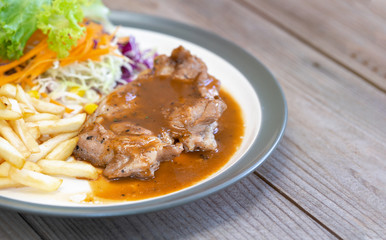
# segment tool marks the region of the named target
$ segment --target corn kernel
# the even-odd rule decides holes
[[[31,97],[38,99],[40,98],[40,95],[38,91],[36,90],[32,90],[28,91],[28,93],[30,96]]]
[[[85,94],[85,90],[80,89],[80,87],[76,86],[74,87],[73,87],[68,91],[75,94],[76,94],[81,97],[83,97]]]
[[[75,86],[73,88],[72,86],[69,90],[69,92],[76,93],[79,89],[81,87]]]
[[[84,109],[87,114],[91,114],[94,113],[98,106],[99,105],[92,103],[88,103],[90,104],[86,104],[84,107]]]
[[[79,90],[77,94],[81,97],[83,97],[85,94],[85,90]]]

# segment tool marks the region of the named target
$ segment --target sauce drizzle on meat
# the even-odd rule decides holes
[[[178,47],[172,52],[171,56],[161,55],[155,59],[153,69],[139,76],[135,81],[119,87],[103,99],[95,113],[89,116],[79,136],[79,142],[73,154],[78,158],[90,162],[95,166],[104,168],[103,174],[108,180],[129,177],[144,180],[157,184],[163,171],[157,171],[162,161],[164,170],[173,165],[174,171],[167,173],[176,175],[177,166],[184,166],[178,171],[183,172],[194,167],[200,174],[188,174],[193,177],[188,181],[174,180],[182,183],[182,185],[191,184],[220,166],[203,169],[197,165],[203,166],[217,162],[225,163],[237,145],[224,144],[225,136],[221,141],[221,149],[214,135],[224,136],[227,132],[233,139],[238,139],[239,135],[227,128],[227,122],[223,121],[220,127],[218,121],[228,106],[222,98],[226,93],[220,94],[220,82],[212,76],[208,74],[206,65],[198,58],[182,47]],[[235,119],[227,119],[227,121],[236,120],[239,115],[234,107],[233,112]],[[133,196],[127,189],[120,196]],[[178,187],[169,180],[167,185],[174,186],[176,191]],[[157,187],[153,187],[153,192],[157,192]],[[213,161],[217,157],[223,160]],[[135,186],[134,189],[144,190]],[[234,122],[242,125],[241,121]],[[228,96],[228,103],[232,102]]]
[[[154,60],[154,67],[150,72],[142,74],[135,81],[119,87],[103,99],[95,113],[89,116],[79,136],[78,146],[73,153],[78,158],[90,162],[95,166],[104,168],[103,175],[111,179],[123,177],[133,177],[143,179],[148,179],[154,177],[154,173],[159,167],[160,162],[171,160],[183,152],[202,151],[216,151],[217,143],[214,136],[218,125],[217,121],[227,107],[219,96],[220,82],[208,74],[206,65],[198,58],[182,47],[178,47],[172,51],[171,56],[161,55]]]
[[[153,179],[146,180],[142,180],[130,178],[111,181],[102,176],[95,181],[90,181],[90,185],[92,189],[92,196],[90,202],[94,199],[103,201],[105,199],[121,201],[124,200],[137,200],[160,196],[166,194],[186,188],[206,178],[223,167],[237,150],[241,143],[244,132],[244,125],[240,107],[230,94],[224,91],[220,91],[220,95],[228,107],[219,120],[219,128],[216,137],[218,145],[217,151],[203,152],[195,152],[183,153],[178,157],[171,161],[162,162]]]

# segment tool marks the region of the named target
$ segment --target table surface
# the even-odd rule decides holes
[[[386,237],[386,24],[386,1],[330,0],[319,1],[297,0],[214,0],[210,1],[148,0],[136,1],[104,0],[109,8],[149,14],[176,20],[211,31],[243,47],[266,65],[278,79],[286,96],[289,112],[287,129],[281,143],[265,163],[254,172],[237,183],[217,193],[191,203],[170,209],[141,215],[107,218],[62,218],[39,216],[2,210],[0,216],[0,239],[124,239],[133,238],[156,239],[196,238],[225,239],[381,239]]]

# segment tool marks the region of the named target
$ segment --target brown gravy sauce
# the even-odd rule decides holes
[[[125,200],[139,200],[167,194],[190,186],[206,178],[217,171],[227,163],[240,146],[244,133],[244,123],[242,117],[242,113],[239,105],[228,92],[221,90],[219,95],[227,105],[227,109],[219,120],[218,132],[215,136],[218,144],[218,152],[200,152],[184,153],[173,160],[161,163],[160,168],[156,171],[154,179],[144,180],[140,180],[131,178],[116,180],[109,180],[101,176],[95,181],[90,181],[90,185],[92,190],[93,200],[116,200],[120,201]]]
[[[115,112],[112,119],[106,117],[102,124],[108,130],[114,123],[122,121],[127,121],[150,130],[155,134],[159,134],[165,126],[169,125],[168,121],[164,116],[161,109],[174,107],[186,104],[193,100],[201,97],[194,83],[190,82],[177,81],[166,77],[164,78],[149,76],[137,83],[129,92],[123,91],[122,92],[118,91],[109,99],[109,104],[113,106],[123,103],[130,103],[130,109],[123,109],[119,112]]]

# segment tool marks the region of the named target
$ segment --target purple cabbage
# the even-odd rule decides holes
[[[133,36],[130,36],[129,41],[122,43],[118,43],[118,48],[123,55],[127,57],[131,60],[130,65],[131,68],[127,68],[126,66],[121,66],[122,75],[122,79],[128,82],[132,81],[138,73],[144,70],[152,68],[154,59],[157,55],[156,53],[152,54],[150,49],[141,52],[138,44]]]
[[[97,42],[99,41],[94,39],[93,42],[93,49],[96,49],[98,45],[99,42]]]

